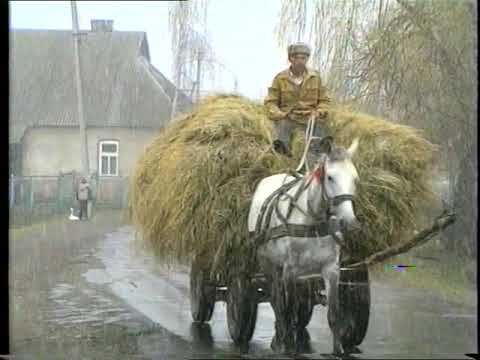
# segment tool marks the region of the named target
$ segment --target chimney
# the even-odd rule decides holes
[[[91,22],[91,31],[94,32],[112,32],[113,30],[113,20],[103,20],[92,19]]]

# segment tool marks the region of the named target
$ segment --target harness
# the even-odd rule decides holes
[[[262,245],[271,240],[276,240],[287,236],[298,237],[320,237],[331,235],[340,247],[345,247],[344,241],[335,234],[339,229],[338,223],[332,221],[330,208],[336,206],[345,201],[353,201],[354,197],[350,194],[344,194],[338,195],[329,199],[325,191],[323,165],[319,170],[319,178],[322,189],[322,199],[319,213],[315,213],[308,199],[306,211],[300,207],[297,202],[301,195],[308,187],[311,183],[313,176],[308,178],[297,172],[289,173],[295,178],[284,184],[266,198],[261,207],[254,231],[250,233],[257,247]],[[288,221],[294,208],[313,219],[314,223],[310,225],[289,224]],[[285,217],[280,211],[279,202],[285,198],[290,200]],[[282,224],[274,227],[269,227],[273,211]],[[293,196],[287,192],[299,183],[298,189]]]
[[[342,230],[337,219],[332,217],[331,208],[340,204],[345,201],[354,201],[354,196],[351,194],[341,194],[329,199],[325,189],[324,163],[314,170],[314,174],[318,179],[322,188],[322,197],[318,214],[314,211],[308,198],[306,211],[300,207],[297,202],[301,195],[309,186],[314,176],[307,178],[299,172],[304,166],[309,170],[307,155],[309,149],[313,138],[313,131],[315,123],[315,118],[311,117],[307,125],[305,137],[306,146],[299,165],[296,170],[289,174],[294,177],[291,181],[285,183],[266,198],[261,207],[259,212],[254,231],[249,233],[253,245],[256,249],[270,240],[277,240],[288,236],[293,237],[304,237],[309,238],[326,236],[331,235],[335,242],[346,251],[346,245],[341,237],[337,236],[337,231]],[[294,208],[295,208],[305,215],[310,217],[315,221],[310,225],[289,224],[288,221]],[[287,209],[286,217],[281,213],[279,207],[279,202],[285,198],[291,200]],[[282,224],[274,227],[270,227],[271,219],[273,210]],[[297,190],[293,196],[287,192],[299,183]],[[343,266],[340,270],[353,270]],[[253,254],[256,258],[257,251]],[[347,253],[347,260],[349,256]]]

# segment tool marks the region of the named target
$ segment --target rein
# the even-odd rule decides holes
[[[300,163],[296,169],[296,172],[299,172],[303,167],[304,165],[306,168],[308,172],[309,170],[309,165],[307,159],[307,154],[312,140],[317,137],[313,136],[315,126],[315,122],[316,120],[315,116],[310,116],[305,132],[305,145],[304,152],[301,158]]]

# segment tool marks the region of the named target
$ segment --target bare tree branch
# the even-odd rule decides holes
[[[442,230],[454,223],[456,218],[455,214],[445,212],[435,219],[431,227],[423,230],[412,238],[405,242],[388,248],[382,251],[376,253],[361,261],[347,266],[350,268],[354,268],[364,266],[369,266],[383,261],[389,258],[408,251],[415,247],[423,244],[430,240]]]

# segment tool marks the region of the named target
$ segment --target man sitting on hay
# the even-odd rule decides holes
[[[275,76],[272,86],[268,90],[268,94],[264,102],[267,109],[269,119],[273,121],[275,136],[273,144],[274,150],[280,154],[291,155],[290,148],[290,141],[294,130],[299,129],[305,130],[309,119],[313,117],[313,136],[318,138],[311,142],[310,153],[315,155],[318,151],[319,138],[326,136],[326,130],[322,123],[327,114],[329,105],[331,101],[327,93],[327,89],[323,86],[320,76],[317,72],[306,67],[311,52],[309,46],[303,43],[296,43],[288,46],[288,58],[291,66]]]

